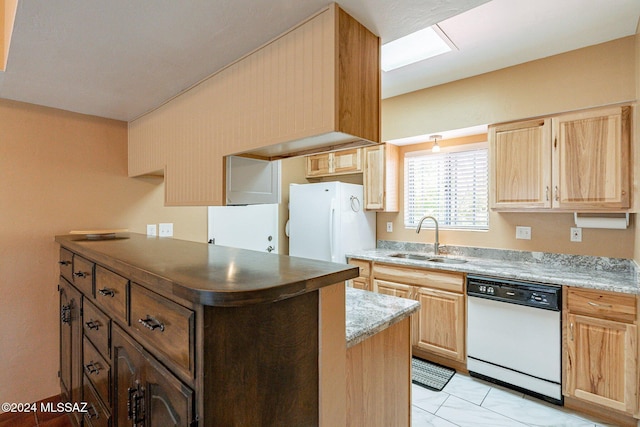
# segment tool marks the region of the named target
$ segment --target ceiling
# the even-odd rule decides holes
[[[104,117],[129,121],[156,107],[221,68],[280,34],[328,4],[327,0],[190,0],[186,2],[171,0],[138,1],[124,0],[95,1],[77,0],[20,0],[18,7],[6,72],[0,74],[0,97]],[[382,74],[383,97],[389,97],[578,48],[634,34],[640,13],[640,1],[635,0],[473,0],[341,0],[340,5],[380,37],[384,43],[438,22],[459,50]]]

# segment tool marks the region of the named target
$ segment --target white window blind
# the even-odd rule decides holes
[[[457,229],[468,229],[483,230],[488,229],[488,150],[486,144],[474,144],[463,151],[459,148],[455,151],[447,151],[443,150],[439,153],[423,152],[411,152],[406,154],[404,163],[405,191],[404,218],[406,227],[415,228],[422,217],[429,214],[436,217],[441,227]]]

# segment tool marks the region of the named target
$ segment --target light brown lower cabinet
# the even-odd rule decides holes
[[[411,318],[406,318],[347,350],[347,426],[387,427],[392,426],[410,426],[411,402],[411,363],[410,326]]]
[[[466,317],[464,287],[464,274],[375,263],[372,268],[373,290],[379,293],[417,300],[421,303],[420,311],[412,316],[412,340],[413,354],[422,357],[457,368],[463,368],[466,361],[465,333]]]
[[[465,310],[464,295],[451,292],[423,287],[416,287],[415,297],[421,304],[416,347],[462,363],[466,360],[465,343]]]
[[[569,288],[565,290],[565,329],[564,334],[565,344],[564,361],[565,371],[564,394],[570,398],[587,403],[596,408],[612,409],[628,415],[637,415],[639,394],[638,387],[638,378],[636,296],[608,292]]]
[[[355,259],[349,259],[349,264],[359,267],[359,277],[350,280],[348,284],[354,288],[368,291],[372,290],[370,274],[371,272],[371,262],[363,260]]]

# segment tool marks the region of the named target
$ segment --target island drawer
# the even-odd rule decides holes
[[[460,273],[453,273],[429,270],[419,268],[407,267],[403,267],[392,265],[375,263],[373,269],[373,275],[374,279],[380,279],[419,286],[423,286],[453,292],[463,293],[464,289],[464,275]]]
[[[87,296],[93,296],[93,281],[95,264],[78,255],[74,255],[73,260],[73,283],[81,292]]]
[[[194,312],[135,283],[131,283],[131,328],[136,336],[165,356],[192,377],[194,373]]]
[[[60,274],[64,277],[70,282],[73,282],[73,253],[63,248],[60,248],[60,258],[59,262],[60,268]]]
[[[89,300],[85,298],[83,306],[83,323],[84,333],[106,359],[110,359],[110,354],[109,338],[110,336],[110,319],[92,304]]]
[[[84,426],[95,427],[109,427],[111,423],[109,411],[107,410],[98,397],[96,392],[90,384],[90,382],[85,375],[83,383],[84,384],[83,391],[83,399],[87,404],[86,412],[84,414]]]
[[[573,288],[569,288],[567,294],[567,304],[568,310],[572,313],[598,317],[630,323],[634,322],[636,318],[636,297],[633,295],[594,290]]]
[[[95,275],[95,298],[96,304],[102,308],[106,313],[114,319],[118,320],[125,324],[128,324],[127,313],[127,305],[129,284],[129,280],[100,266],[96,266]]]
[[[85,378],[89,378],[95,389],[102,400],[104,402],[109,406],[111,402],[110,395],[110,380],[111,376],[109,363],[101,356],[97,349],[93,346],[86,336],[83,341],[83,365],[85,374]]]

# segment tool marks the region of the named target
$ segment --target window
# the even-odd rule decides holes
[[[438,153],[424,152],[410,152],[405,155],[404,164],[405,189],[404,196],[405,227],[416,228],[421,217],[432,214],[437,219],[441,228],[483,230],[488,229],[488,151],[486,142],[449,148]]]

